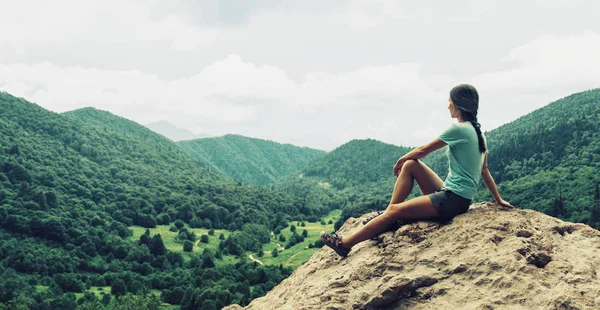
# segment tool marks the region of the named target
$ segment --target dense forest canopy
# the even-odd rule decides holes
[[[242,182],[260,185],[272,183],[286,176],[301,170],[311,161],[322,156],[326,152],[309,148],[296,146],[236,135],[226,135],[222,137],[197,139],[190,141],[184,141],[177,143],[200,161],[211,167]]]

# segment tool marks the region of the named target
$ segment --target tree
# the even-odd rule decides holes
[[[213,259],[211,255],[203,255],[202,266],[204,268],[213,268],[215,265]]]
[[[174,224],[178,229],[182,229],[180,228],[184,227],[185,224],[184,223],[181,219],[177,219],[174,223]]]
[[[220,241],[221,240],[225,240],[225,237],[223,233],[222,232],[219,236]]]
[[[189,241],[190,240],[185,240],[183,244],[183,250],[186,252],[192,252],[193,250],[193,246],[194,246],[193,242]]]
[[[554,202],[549,214],[550,215],[554,217],[564,217],[565,215],[565,211],[564,202],[562,196],[559,198],[554,200]]]
[[[101,303],[106,306],[108,306],[110,303],[112,298],[111,294],[107,294],[103,292],[100,294],[102,294]],[[112,288],[111,286],[111,290],[112,292]]]
[[[589,221],[589,225],[597,229],[600,229],[600,183],[596,183],[595,193],[594,198],[594,203],[592,209],[591,215]]]
[[[167,253],[167,249],[165,248],[164,243],[162,239],[160,234],[156,234],[150,241],[148,245],[148,247],[150,251],[150,253],[156,256],[163,255]]]
[[[123,296],[115,301],[110,309],[119,310],[127,310],[131,309],[148,310],[159,309],[161,302],[159,296],[154,294],[138,295],[127,294]]]
[[[261,285],[257,285],[253,290],[251,296],[252,299],[264,296],[265,294],[264,290],[263,290]]]
[[[278,251],[277,249],[273,249],[271,253],[274,258],[278,256]]]
[[[54,277],[55,282],[60,286],[63,291],[68,292],[74,292],[78,293],[83,291],[84,290],[84,286],[82,282],[77,279],[74,274],[56,274]]]
[[[209,237],[210,236],[214,236],[215,234],[215,230],[214,229],[210,229],[208,232]]]
[[[280,234],[279,237],[279,241],[281,242],[285,242],[286,240],[286,239],[284,235],[285,234]]]
[[[216,310],[216,306],[214,301],[209,299],[210,300],[205,300],[202,304],[202,310]]]
[[[140,281],[136,280],[134,280],[130,282],[130,285],[128,291],[135,294],[142,290],[143,289],[143,285]]]
[[[161,225],[167,225],[171,222],[171,218],[170,218],[169,214],[164,213],[160,213],[156,218],[157,223]]]
[[[178,239],[182,241],[188,239],[188,235],[187,231],[183,230],[180,230],[178,235]]]
[[[127,291],[127,287],[125,283],[122,279],[118,278],[114,280],[111,286],[111,294],[116,296],[120,296],[125,294]]]
[[[140,236],[140,241],[139,239],[140,244],[145,244],[145,245],[149,244],[150,240],[150,233],[149,229],[146,229],[145,233]]]
[[[302,235],[305,239],[308,235],[308,231],[307,230],[303,230],[302,233]]]
[[[18,296],[20,290],[24,289],[27,285],[17,274],[15,270],[11,268],[7,268],[4,272],[0,273],[1,278],[2,276],[2,281],[0,281],[0,304],[7,302],[14,298]]]
[[[290,227],[290,231],[293,232],[297,231],[296,230],[296,226],[295,225],[291,225]]]
[[[179,286],[177,286],[171,291],[164,291],[164,301],[171,304],[180,304],[184,295],[185,292],[183,288]]]
[[[192,309],[194,305],[193,305],[195,294],[195,292],[192,286],[188,286],[180,302],[182,307],[182,309]]]
[[[209,236],[205,234],[203,234],[202,236],[201,234],[200,242],[205,243],[209,243]]]

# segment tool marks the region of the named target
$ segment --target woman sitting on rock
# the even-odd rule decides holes
[[[511,204],[501,198],[487,166],[487,153],[485,137],[481,131],[477,118],[479,96],[477,91],[472,85],[462,84],[453,88],[450,92],[448,109],[451,117],[457,119],[458,123],[454,124],[430,143],[416,148],[400,158],[392,169],[397,177],[390,204],[385,211],[368,222],[360,230],[349,236],[343,237],[322,232],[320,238],[340,256],[346,256],[354,245],[378,235],[385,231],[398,220],[431,220],[448,221],[457,215],[467,212],[481,177],[497,203],[502,206],[513,208]],[[448,154],[449,172],[444,183],[427,165],[417,160],[447,145],[449,146]],[[418,183],[424,195],[405,201],[413,187],[413,179]]]

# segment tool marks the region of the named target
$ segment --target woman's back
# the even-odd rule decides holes
[[[448,157],[449,171],[442,189],[447,189],[467,199],[472,199],[477,190],[477,186],[481,177],[481,172],[485,153],[481,153],[479,149],[478,137],[474,127],[469,121],[460,123],[456,123],[439,136],[440,139],[448,144]],[[485,142],[487,140],[482,132],[482,136]]]

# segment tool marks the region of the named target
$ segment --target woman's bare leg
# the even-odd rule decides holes
[[[405,219],[403,220],[424,219],[437,217],[438,213],[428,196],[421,196],[405,202],[413,187],[413,180],[416,180],[423,194],[426,195],[440,189],[444,183],[439,176],[426,165],[418,160],[409,160],[403,166],[397,179],[390,204],[384,213],[369,222],[357,232],[350,236],[342,238],[345,247],[350,248],[358,243],[378,235],[385,231],[391,225],[398,220]]]
[[[423,194],[426,195],[440,189],[443,184],[441,178],[425,164],[418,160],[409,160],[404,164],[396,181],[390,204],[396,204],[405,201],[412,190],[413,186],[413,180],[416,180]]]
[[[429,196],[425,195],[397,204],[393,204],[388,207],[383,214],[377,217],[368,223],[355,233],[342,239],[344,246],[349,249],[356,244],[380,234],[385,231],[388,227],[396,221],[402,219],[409,220],[434,218],[438,216],[438,212],[433,205]]]

